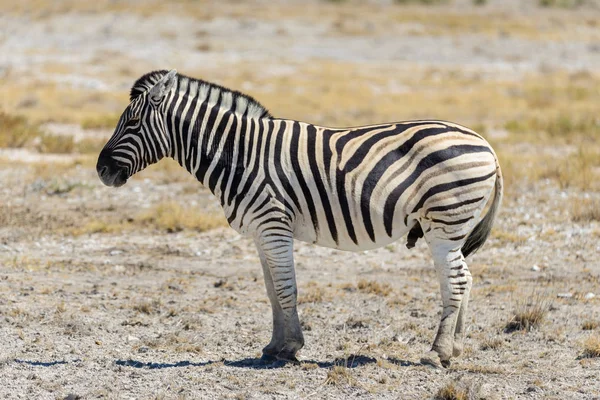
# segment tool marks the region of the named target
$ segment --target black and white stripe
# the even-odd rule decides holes
[[[274,313],[273,341],[263,350],[266,356],[292,359],[303,342],[296,311],[296,288],[292,254],[293,238],[339,249],[359,251],[380,247],[397,240],[408,233],[408,248],[413,247],[418,238],[423,236],[429,245],[441,279],[444,313],[432,351],[424,360],[437,365],[460,352],[465,312],[471,280],[464,258],[482,245],[488,235],[502,195],[502,178],[495,153],[486,141],[474,131],[450,122],[431,120],[409,121],[352,128],[329,128],[297,121],[276,118],[251,97],[213,84],[167,71],[155,71],[140,78],[131,89],[131,103],[124,112],[113,136],[106,145],[99,158],[98,171],[105,184],[118,186],[135,173],[166,156],[174,158],[219,198],[230,225],[239,232],[254,237],[263,263],[265,278]],[[482,214],[489,202],[489,210]]]

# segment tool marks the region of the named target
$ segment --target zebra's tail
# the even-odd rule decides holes
[[[496,159],[496,179],[494,191],[494,198],[492,203],[488,209],[487,213],[474,228],[467,238],[467,239],[462,248],[462,253],[465,258],[479,249],[485,242],[489,236],[503,196],[503,180],[501,170],[497,158]]]

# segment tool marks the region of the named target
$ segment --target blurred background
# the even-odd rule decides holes
[[[497,393],[547,392],[561,398],[581,398],[587,384],[600,395],[590,359],[600,357],[600,292],[600,2],[595,0],[329,0],[245,1],[73,0],[0,0],[0,314],[7,317],[0,327],[0,376],[8,376],[0,392],[32,387],[36,398],[49,393],[139,393],[128,375],[115,370],[113,361],[176,362],[183,360],[238,360],[258,350],[269,333],[270,316],[254,245],[226,227],[218,202],[174,161],[164,160],[140,173],[118,190],[103,187],[95,172],[96,157],[128,103],[130,87],[137,78],[154,69],[171,69],[252,95],[276,116],[336,127],[425,118],[446,119],[481,132],[497,151],[505,180],[505,201],[489,242],[469,261],[475,280],[467,350],[456,368],[448,372],[455,381],[465,374],[485,379]],[[303,326],[308,326],[305,357],[328,362],[360,352],[378,362],[340,379],[314,367],[264,372],[221,366],[194,375],[195,385],[218,386],[234,398],[247,398],[237,380],[241,375],[265,396],[278,378],[278,390],[313,392],[315,381],[335,399],[350,396],[322,382],[361,382],[353,391],[390,394],[390,398],[422,398],[439,390],[440,376],[405,362],[387,363],[388,354],[416,361],[429,344],[438,321],[439,290],[424,242],[409,253],[401,242],[364,254],[352,254],[296,244]],[[9,360],[66,360],[81,358],[85,369],[66,364],[57,376],[25,377],[26,366]],[[175,390],[175,383],[188,387],[177,367],[144,374],[146,390]],[[303,375],[294,389],[289,371]],[[103,373],[90,386],[90,369]],[[426,390],[408,396],[403,390]],[[224,376],[234,384],[216,383]]]
[[[406,0],[352,1],[348,0],[294,1],[126,1],[98,0],[93,2],[28,0],[23,2],[1,1],[0,27],[0,148],[20,148],[45,153],[95,153],[128,102],[128,90],[136,78],[151,70],[176,68],[180,72],[249,93],[276,115],[335,127],[419,118],[441,118],[465,124],[497,142],[542,145],[527,161],[535,169],[527,168],[519,157],[520,167],[506,176],[509,180],[522,175],[555,179],[561,184],[595,185],[598,181],[592,172],[571,175],[570,166],[555,163],[576,153],[579,163],[591,162],[598,154],[600,79],[600,9],[596,0]],[[542,146],[550,140],[563,146],[547,153]],[[502,155],[506,164],[513,163],[514,149]],[[587,164],[572,167],[579,172]]]

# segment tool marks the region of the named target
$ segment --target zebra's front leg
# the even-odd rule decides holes
[[[462,350],[462,340],[466,307],[466,301],[464,310],[461,310],[463,301],[470,288],[470,281],[463,269],[465,266],[460,246],[449,250],[447,244],[433,242],[429,243],[432,253],[436,270],[440,283],[443,307],[441,319],[435,339],[431,350],[422,357],[421,362],[436,367],[448,367],[455,350]],[[460,336],[457,349],[455,349],[455,336]],[[460,324],[457,325],[460,313]]]
[[[297,312],[297,291],[292,249],[293,243],[291,232],[285,233],[278,229],[277,231],[266,231],[259,235],[255,241],[261,260],[267,293],[271,302],[273,318],[273,329],[271,342],[263,350],[263,361],[269,361],[280,360],[297,362],[296,353],[304,346],[304,340]]]

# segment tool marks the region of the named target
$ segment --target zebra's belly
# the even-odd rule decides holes
[[[310,224],[298,223],[294,230],[294,238],[301,241],[318,245],[324,247],[347,251],[355,251],[355,252],[375,249],[385,246],[398,240],[408,233],[409,227],[396,226],[391,236],[383,233],[384,227],[375,226],[375,231],[380,233],[375,235],[374,241],[366,234],[358,229],[355,233],[356,242],[344,229],[336,230],[337,235],[333,235],[327,226],[316,229]]]

